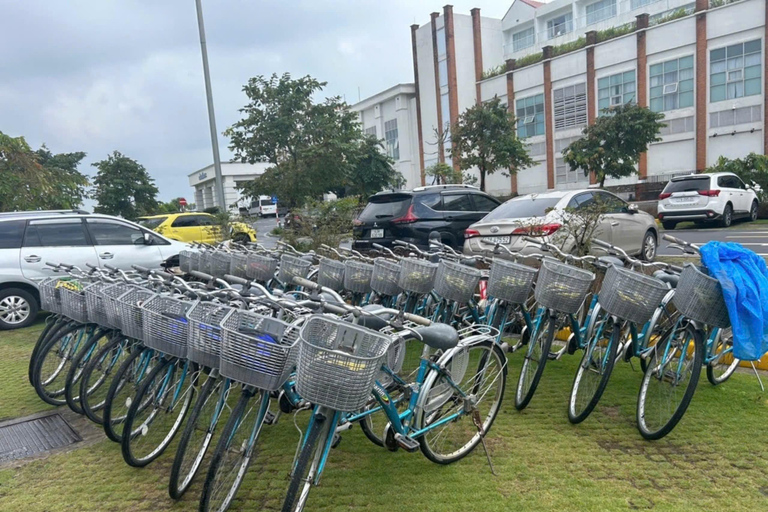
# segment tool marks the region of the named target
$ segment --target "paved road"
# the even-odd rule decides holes
[[[264,218],[255,218],[250,222],[253,228],[256,229],[258,241],[266,247],[271,248],[275,247],[277,239],[266,235],[278,225],[275,217],[266,217]],[[280,220],[282,223],[282,218]]]
[[[762,225],[752,225],[745,223],[729,229],[715,228],[674,230],[666,232],[673,236],[697,244],[704,244],[709,241],[714,240],[726,242],[737,242],[762,256],[768,256],[768,226]],[[659,255],[680,255],[680,252],[673,249],[667,249],[668,242],[660,241]]]

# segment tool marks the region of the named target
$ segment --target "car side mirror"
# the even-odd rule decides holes
[[[143,233],[143,237],[141,240],[144,245],[152,245],[153,241],[152,237],[149,232],[144,231]]]
[[[630,204],[629,204],[627,208],[627,212],[631,214],[637,213],[639,210],[638,204],[632,203]]]

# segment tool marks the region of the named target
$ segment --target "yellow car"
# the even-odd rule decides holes
[[[222,237],[214,216],[206,213],[189,212],[191,213],[184,213],[166,214],[142,217],[138,219],[138,224],[155,231],[170,239],[185,242],[199,242],[212,243],[221,241]],[[242,222],[232,222],[229,226],[232,239],[239,242],[257,242],[256,230]]]

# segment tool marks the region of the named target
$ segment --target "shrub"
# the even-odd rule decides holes
[[[481,76],[481,80],[483,80],[504,74],[506,71],[506,64],[502,64],[497,66],[490,68],[484,71]]]
[[[531,65],[540,62],[543,58],[543,53],[539,52],[540,53],[530,54],[525,56],[521,58],[516,60],[515,69],[517,69]]]
[[[323,244],[333,247],[338,247],[342,240],[351,233],[353,222],[360,210],[360,198],[356,196],[351,196],[346,198],[323,202],[315,201],[300,209],[293,212],[300,216],[300,220],[294,220],[285,229],[283,240],[300,250],[318,249]]]
[[[557,56],[569,53],[580,49],[586,46],[586,37],[581,37],[576,40],[553,47],[552,52],[552,56]]]
[[[609,28],[601,31],[597,31],[596,35],[596,39],[597,43],[606,41],[635,31],[636,26],[635,22],[631,22],[624,25]]]

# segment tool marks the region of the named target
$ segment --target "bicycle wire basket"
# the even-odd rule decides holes
[[[512,304],[524,304],[530,295],[533,284],[538,270],[534,268],[519,264],[515,262],[495,258],[490,268],[488,284],[488,296],[507,301]]]
[[[342,262],[328,258],[323,257],[320,261],[318,270],[317,283],[321,286],[332,289],[337,292],[343,290],[344,282],[345,264]]]
[[[127,288],[125,283],[119,283],[117,284],[112,284],[105,287],[101,290],[102,300],[108,325],[113,328],[122,330],[122,323],[118,309],[118,303],[117,299],[126,292]]]
[[[216,252],[211,255],[210,271],[209,274],[215,277],[221,278],[230,272],[231,262],[231,254],[224,252]]]
[[[41,300],[41,309],[57,314],[62,313],[61,299],[56,286],[59,280],[57,277],[52,277],[42,280],[38,286]]]
[[[247,261],[248,255],[245,253],[233,253],[231,256],[231,263],[229,273],[234,276],[245,279],[247,278]]]
[[[405,291],[421,294],[429,293],[433,289],[437,273],[438,265],[429,261],[410,258],[406,258],[400,261],[400,265],[401,269],[398,282],[398,286]]]
[[[201,271],[201,253],[197,251],[191,251],[188,257],[189,259],[189,267],[190,271]]]
[[[376,377],[386,357],[391,340],[388,336],[329,316],[313,315],[303,326],[300,333],[296,381],[296,387],[299,394],[313,404],[340,411],[355,411],[361,409],[368,401]]]
[[[201,253],[199,257],[198,267],[198,271],[210,275],[211,273],[212,264],[212,260],[213,252],[208,251]]]
[[[542,262],[539,272],[534,293],[537,303],[541,306],[566,314],[574,314],[578,311],[590,289],[591,284],[595,277],[593,273],[546,257]]]
[[[657,279],[616,265],[610,265],[607,270],[599,294],[599,303],[603,309],[621,319],[630,321],[642,327],[651,317],[670,288],[664,283]]]
[[[85,296],[87,316],[90,323],[95,323],[101,326],[108,327],[112,327],[107,316],[106,307],[103,291],[106,288],[111,286],[111,283],[99,282],[95,282],[85,286],[83,290]]]
[[[247,255],[247,261],[246,276],[250,279],[265,283],[274,277],[278,262],[275,258],[252,253]]]
[[[728,328],[731,324],[727,308],[724,300],[721,286],[718,280],[703,273],[695,265],[688,263],[683,269],[673,297],[673,303],[683,316],[706,325],[723,328]]]
[[[138,340],[143,341],[144,337],[143,324],[143,312],[141,308],[142,303],[154,296],[154,292],[136,285],[131,285],[128,289],[124,289],[115,301],[117,312],[119,316],[120,327],[123,334],[128,337]]]
[[[371,264],[353,260],[348,260],[343,264],[345,265],[344,278],[344,289],[354,293],[369,293],[371,290],[371,278],[375,267]]]
[[[222,337],[221,321],[234,309],[228,306],[211,302],[195,302],[186,314],[188,322],[188,341],[187,358],[191,361],[210,368],[219,368]]]
[[[88,323],[88,313],[85,295],[82,289],[82,285],[79,281],[73,280],[69,281],[59,280],[57,287],[61,300],[62,310],[62,314],[75,321],[82,323]]]
[[[179,251],[179,267],[181,271],[188,274],[192,270],[197,270],[191,267],[191,262],[192,254],[194,254],[194,251],[187,249]]]
[[[188,321],[185,315],[193,303],[169,296],[156,294],[144,301],[141,307],[142,313],[143,341],[146,346],[157,350],[168,355],[181,358],[186,358],[188,345]]]
[[[296,354],[295,348],[299,337],[299,329],[280,320],[244,310],[232,310],[222,321],[223,338],[219,368],[222,375],[236,381],[269,391],[277,390],[289,377],[295,364]]]
[[[434,289],[438,296],[444,299],[451,300],[461,304],[468,303],[472,298],[478,286],[482,274],[480,270],[454,262],[442,260],[438,266]]]
[[[312,263],[301,258],[285,254],[283,254],[280,259],[280,266],[278,276],[279,281],[287,285],[292,285],[294,277],[306,278],[310,270]]]
[[[381,295],[394,296],[398,294],[401,290],[398,284],[401,268],[397,263],[378,257],[375,261],[370,283],[371,289]]]

